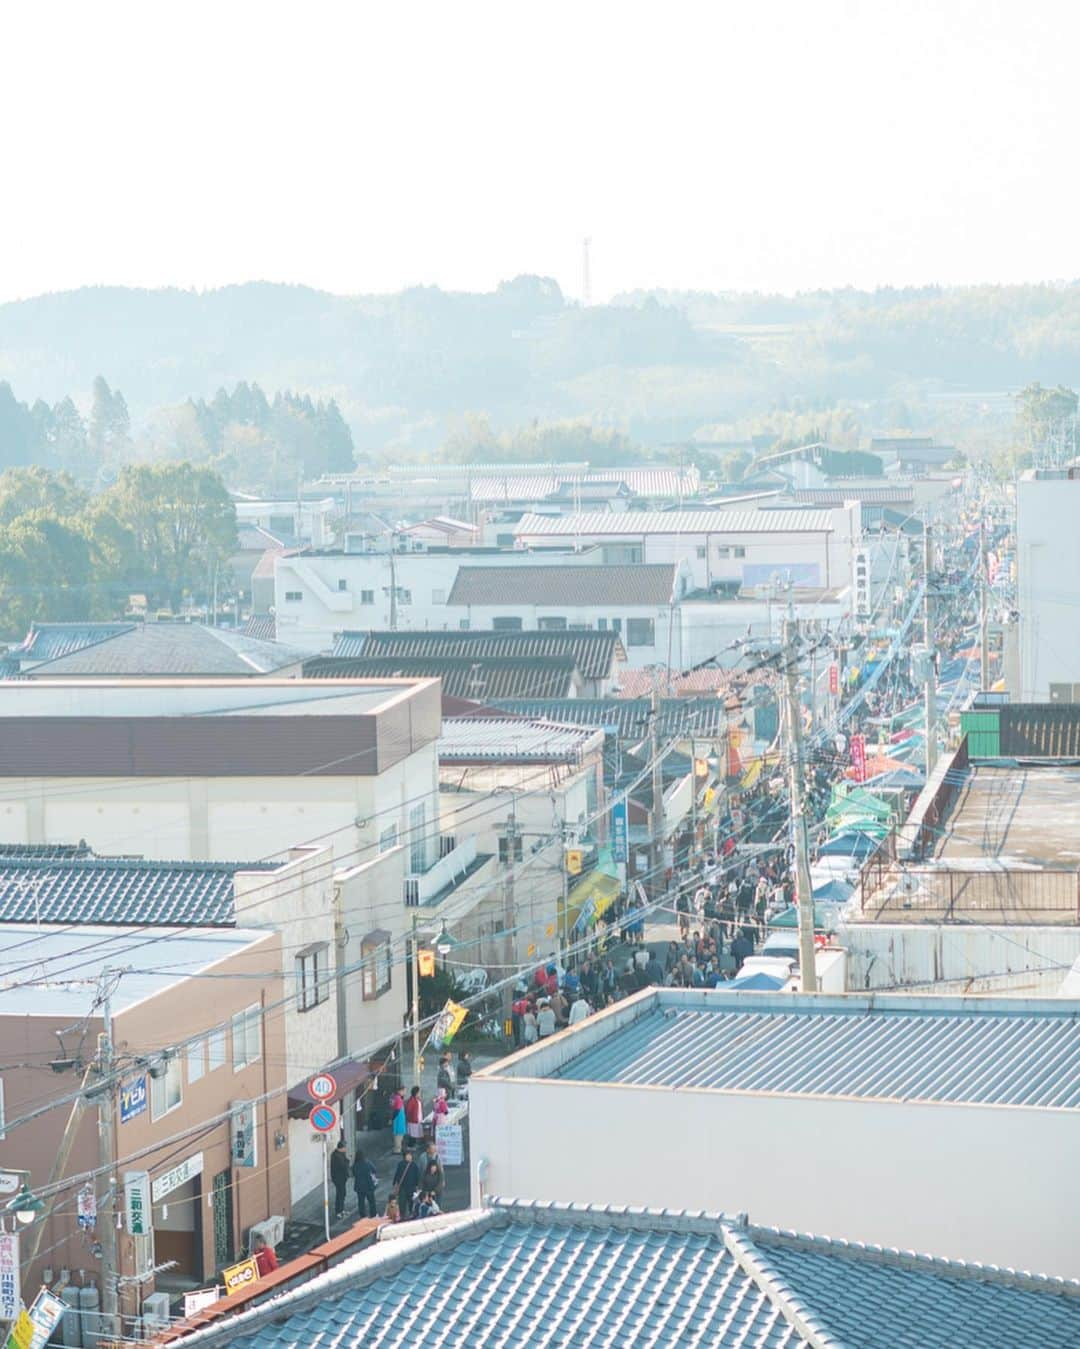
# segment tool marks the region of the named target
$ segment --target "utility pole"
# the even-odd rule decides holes
[[[396,572],[396,534],[392,532],[389,536],[390,547],[389,551],[390,573],[390,613],[389,624],[391,632],[397,630],[397,595]]]
[[[411,952],[412,956],[412,1000],[411,1007],[413,1062],[413,1074],[418,1084],[421,1070],[419,1032],[419,944],[417,915],[413,914],[412,919]]]
[[[986,691],[989,687],[988,616],[988,584],[985,518],[981,518],[979,532],[980,621],[980,691]]]
[[[924,640],[927,651],[927,662],[925,686],[925,720],[926,774],[928,779],[936,763],[937,755],[936,729],[937,725],[936,692],[936,671],[932,581],[933,561],[933,544],[930,526],[928,522],[924,529]]]
[[[516,817],[516,800],[511,796],[511,805],[505,833],[507,867],[504,880],[504,911],[503,920],[506,970],[507,976],[515,964],[515,927],[516,923],[514,877],[518,842],[520,838]],[[513,982],[507,982],[502,990],[503,1024],[512,1021]],[[565,853],[562,859],[562,868],[565,876]]]
[[[795,895],[798,908],[800,964],[802,992],[812,993],[817,991],[814,931],[814,910],[810,872],[803,789],[803,764],[801,711],[798,695],[798,623],[790,615],[784,620],[782,649],[783,675],[781,687],[787,736],[787,762],[796,869]]]
[[[650,742],[652,831],[651,832],[649,892],[654,899],[666,889],[664,878],[664,806],[659,727],[661,702],[655,678],[650,693]]]
[[[111,1001],[111,987],[112,972],[107,966],[102,972],[103,1004],[103,1028],[98,1041],[99,1094],[98,1099],[99,1163],[105,1182],[104,1199],[98,1204],[101,1252],[101,1304],[106,1338],[120,1338],[120,1327],[118,1313],[118,1271],[116,1213],[115,1137],[115,1085],[112,1080],[113,1060]]]

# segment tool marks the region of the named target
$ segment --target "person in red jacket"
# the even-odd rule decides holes
[[[255,1235],[253,1242],[253,1254],[260,1279],[279,1267],[275,1251],[266,1241],[262,1235]]]
[[[405,1104],[406,1129],[409,1138],[415,1140],[423,1139],[422,1105],[419,1086],[412,1086],[409,1097]]]

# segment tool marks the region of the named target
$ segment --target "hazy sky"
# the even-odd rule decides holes
[[[16,0],[5,6],[0,78],[6,191],[0,203],[0,300],[97,282],[208,287],[255,278],[301,282],[337,291],[386,291],[417,283],[482,290],[523,271],[555,276],[569,295],[581,292],[581,236],[592,235],[594,298],[632,287],[778,289],[936,281],[1007,281],[1078,276],[1076,132],[1080,7],[1057,0],[903,0],[713,0],[703,3],[562,0],[391,4],[202,0],[88,4]]]

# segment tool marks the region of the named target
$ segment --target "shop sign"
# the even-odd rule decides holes
[[[464,1158],[462,1125],[440,1125],[436,1130],[436,1143],[439,1159],[443,1166],[463,1164]]]
[[[19,1233],[14,1231],[9,1233],[0,1232],[0,1320],[11,1322],[15,1320],[21,1309],[21,1301],[19,1287],[20,1260]]]
[[[41,1288],[29,1311],[29,1318],[33,1327],[33,1336],[31,1342],[31,1349],[43,1349],[55,1329],[60,1322],[66,1309],[64,1301],[46,1288]]]
[[[145,1073],[120,1087],[120,1124],[126,1123],[146,1111],[148,1103],[147,1077]]]
[[[129,1171],[124,1173],[124,1207],[126,1231],[133,1236],[145,1236],[149,1231],[152,1223],[149,1174],[145,1171]]]
[[[625,799],[617,802],[612,808],[611,814],[613,854],[615,862],[624,863],[628,860],[628,827],[627,804]]]
[[[198,1152],[154,1180],[152,1184],[152,1198],[155,1203],[196,1176],[202,1173],[204,1164],[203,1153]]]
[[[233,1112],[230,1119],[232,1162],[235,1167],[250,1168],[256,1166],[256,1138],[254,1105],[249,1101],[233,1101],[231,1107]]]
[[[227,1296],[252,1285],[260,1280],[256,1261],[251,1258],[223,1270],[223,1279]]]

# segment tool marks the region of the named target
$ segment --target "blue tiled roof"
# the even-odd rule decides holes
[[[970,1349],[991,1344],[1023,1349],[1080,1343],[1080,1284],[753,1227],[738,1217],[494,1201],[485,1212],[463,1215],[455,1225],[408,1236],[404,1230],[312,1281],[192,1338],[191,1343],[212,1342],[272,1349],[356,1349],[414,1343],[446,1349],[480,1346],[708,1346],[712,1349],[791,1349],[811,1345],[818,1349]]]
[[[275,863],[209,862],[167,862],[108,858],[54,859],[13,858],[0,853],[0,923],[29,922],[77,924],[232,925],[234,921],[233,877],[237,871],[273,869]]]
[[[642,1002],[642,1013],[554,1069],[551,1075],[568,1080],[721,1090],[1080,1109],[1080,1018],[1067,1000],[1043,1001],[897,997],[800,997],[663,991]]]

